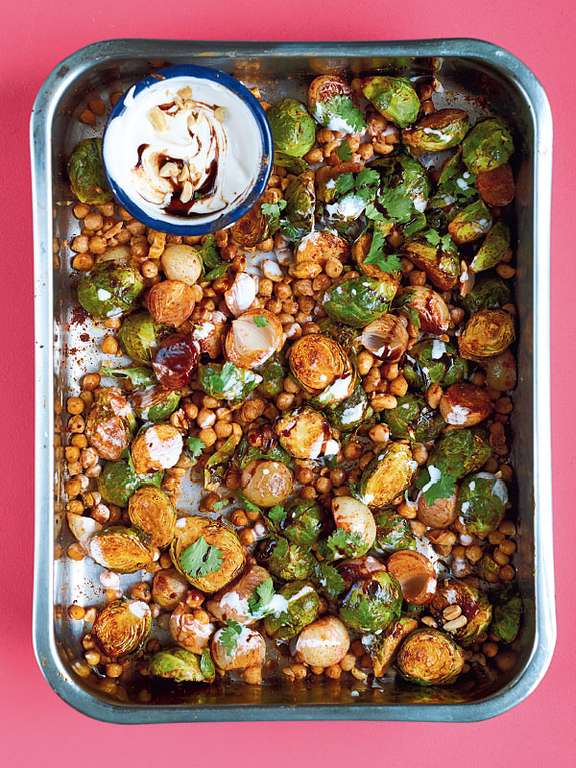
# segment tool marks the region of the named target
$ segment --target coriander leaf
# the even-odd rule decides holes
[[[235,650],[237,642],[242,632],[242,626],[237,622],[229,620],[224,628],[220,631],[219,641],[226,651],[227,655],[231,656]]]
[[[203,452],[205,448],[205,445],[201,439],[197,437],[189,436],[186,442],[186,446],[193,458],[198,458]]]
[[[286,219],[281,219],[280,224],[280,230],[283,236],[287,239],[293,242],[301,239],[302,235],[301,230]]]
[[[367,219],[371,221],[377,221],[384,220],[384,214],[377,209],[373,202],[370,202],[366,207],[364,213]]]
[[[268,325],[268,321],[265,317],[256,315],[258,316],[254,316],[254,322],[257,327],[264,327]]]
[[[199,250],[200,255],[205,269],[211,270],[221,264],[221,258],[213,235],[207,235],[205,238]]]
[[[219,548],[207,543],[204,537],[200,537],[191,545],[184,549],[179,558],[180,565],[185,572],[193,578],[200,577],[216,572],[222,566],[222,554]]]
[[[223,276],[227,272],[230,265],[222,263],[212,269],[206,274],[202,278],[202,282],[209,282]]]
[[[347,142],[343,141],[340,145],[336,150],[336,154],[341,161],[344,162],[350,161],[352,158],[352,152]]]
[[[218,501],[213,504],[213,508],[215,511],[220,512],[221,510],[226,508],[230,503],[231,502],[227,499],[223,499],[219,501]]]
[[[237,497],[244,508],[249,511],[260,514],[262,513],[262,509],[250,501],[240,493],[238,492]]]
[[[442,251],[446,252],[450,252],[457,251],[456,245],[452,239],[451,235],[448,233],[441,238],[441,247]]]
[[[274,523],[278,525],[284,521],[286,517],[286,512],[283,506],[279,505],[275,505],[267,511],[267,517]]]
[[[364,540],[360,534],[356,532],[349,531],[339,528],[330,535],[326,541],[326,545],[333,558],[343,555],[347,556],[357,548],[361,548],[364,544]]]
[[[378,186],[380,179],[378,172],[372,169],[365,168],[356,175],[355,184],[356,188],[367,186]]]
[[[269,577],[258,585],[248,600],[248,605],[251,615],[263,615],[267,607],[274,595],[274,588],[272,579]]]
[[[446,472],[442,472],[439,478],[434,481],[430,481],[422,492],[424,499],[428,505],[432,505],[436,500],[448,498],[452,496],[455,490],[456,486],[457,477]]]
[[[330,598],[334,599],[343,592],[345,588],[345,584],[344,580],[335,567],[327,563],[321,563],[316,561],[314,568],[314,572],[313,577],[316,583]]]
[[[434,229],[429,229],[424,233],[424,237],[429,244],[436,246],[441,242],[441,238],[438,232]]]
[[[287,205],[287,201],[282,199],[281,199],[274,203],[261,203],[261,211],[267,220],[269,232],[270,234],[274,234],[281,225],[281,213]]]
[[[401,263],[399,257],[394,254],[386,254],[384,250],[386,241],[380,227],[375,226],[373,232],[370,248],[367,255],[364,260],[364,264],[372,264],[376,266],[384,272],[389,273],[401,271]]]
[[[352,190],[355,187],[354,176],[352,173],[345,173],[339,175],[336,180],[334,189],[337,195],[343,195]]]
[[[406,222],[412,217],[414,209],[412,201],[405,193],[403,189],[387,188],[382,191],[378,198],[379,203],[386,211],[389,217],[399,222]]]
[[[365,122],[362,113],[354,104],[349,96],[340,94],[334,96],[319,106],[323,118],[338,118],[345,123],[348,129],[354,133],[360,133],[365,127]]]

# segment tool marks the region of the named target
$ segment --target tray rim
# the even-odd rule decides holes
[[[552,118],[548,97],[536,76],[517,56],[494,44],[474,38],[457,38],[396,41],[316,42],[201,41],[123,38],[92,43],[69,55],[54,68],[39,90],[32,111],[30,127],[34,237],[35,328],[35,514],[33,642],[37,663],[51,688],[71,707],[97,720],[121,724],[143,724],[172,722],[351,720],[443,722],[473,722],[492,718],[519,704],[538,686],[550,663],[556,639],[553,557],[550,429],[549,255],[552,159]],[[59,98],[71,82],[85,71],[111,56],[150,55],[178,50],[185,44],[193,56],[240,53],[271,57],[324,56],[347,58],[378,56],[453,57],[476,60],[496,70],[518,88],[531,112],[534,134],[534,181],[533,212],[534,232],[533,299],[534,357],[533,361],[534,413],[533,424],[534,478],[535,641],[532,653],[521,673],[502,690],[479,702],[458,704],[306,705],[223,705],[198,708],[182,706],[118,705],[96,697],[77,683],[63,663],[57,650],[53,624],[53,468],[53,367],[52,332],[53,308],[51,260],[45,257],[52,252],[50,126]]]

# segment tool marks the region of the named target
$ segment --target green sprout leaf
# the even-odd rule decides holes
[[[274,595],[274,588],[272,578],[269,577],[258,585],[248,600],[248,605],[250,612],[253,616],[257,615],[261,617],[265,614],[266,609]]]
[[[104,377],[126,378],[130,380],[133,387],[145,387],[153,385],[157,383],[157,379],[150,369],[143,367],[135,367],[115,368],[102,366],[100,373]]]
[[[202,279],[203,282],[209,282],[213,280],[217,279],[223,276],[227,272],[230,265],[222,263],[213,269],[208,272]]]
[[[181,553],[179,561],[182,568],[186,573],[194,578],[204,576],[218,571],[222,564],[222,554],[219,548],[207,543],[204,537],[200,537],[196,542],[189,546]]]
[[[226,625],[221,631],[220,638],[220,642],[226,651],[228,655],[232,655],[236,647],[237,642],[242,632],[242,626],[237,622],[229,620]]]
[[[230,500],[228,499],[223,499],[219,501],[218,501],[213,504],[213,507],[214,511],[220,512],[224,509],[230,504]]]

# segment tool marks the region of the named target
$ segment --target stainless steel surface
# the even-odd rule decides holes
[[[94,44],[70,56],[52,72],[37,96],[31,121],[35,242],[36,340],[36,502],[34,640],[38,663],[51,686],[69,704],[95,718],[122,723],[237,720],[326,719],[421,720],[471,721],[489,718],[514,706],[535,688],[550,662],[555,640],[550,457],[549,380],[549,236],[552,126],[548,100],[534,75],[514,56],[483,41],[457,40],[357,43],[232,43],[120,40]],[[90,92],[129,84],[149,70],[149,61],[200,63],[230,72],[249,84],[259,83],[264,93],[297,92],[310,74],[336,70],[354,73],[389,68],[424,73],[443,59],[441,75],[446,101],[475,109],[479,103],[506,116],[514,128],[518,147],[516,212],[518,241],[519,383],[515,395],[513,459],[519,480],[517,498],[520,535],[517,565],[526,611],[519,647],[520,663],[510,678],[480,686],[461,685],[431,692],[384,684],[356,697],[337,681],[314,681],[310,684],[252,687],[236,683],[186,692],[160,689],[151,704],[115,701],[80,678],[71,670],[71,661],[78,652],[78,629],[59,609],[75,598],[90,605],[100,596],[90,566],[61,557],[55,560],[55,543],[70,541],[62,527],[62,482],[53,444],[60,428],[62,398],[81,370],[96,368],[95,328],[73,322],[67,237],[74,231],[64,170],[64,160],[80,133],[79,123],[71,118]],[[91,336],[87,344],[80,336],[80,329]]]

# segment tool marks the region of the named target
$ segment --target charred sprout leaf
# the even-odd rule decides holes
[[[149,663],[150,674],[157,677],[172,679],[178,682],[213,682],[215,674],[215,669],[208,652],[204,652],[201,657],[183,648],[178,647],[159,651],[153,655]]]
[[[179,390],[167,390],[158,385],[141,390],[137,390],[133,392],[131,398],[137,417],[144,421],[156,423],[165,420],[175,411],[179,404],[181,396]]]
[[[319,587],[326,595],[332,599],[336,599],[345,589],[345,584],[344,580],[336,568],[328,563],[315,561],[312,577]]]
[[[163,472],[157,472],[150,474],[139,474],[135,472],[130,456],[127,460],[113,461],[105,463],[101,474],[98,479],[98,490],[104,501],[122,507],[126,506],[131,495],[143,485],[152,485],[160,488]]]
[[[305,579],[309,578],[313,570],[314,558],[307,549],[289,541],[280,535],[261,541],[256,553],[259,562],[275,576],[286,581]]]
[[[138,312],[125,318],[118,334],[121,345],[125,353],[134,361],[148,366],[159,343],[159,335],[160,327],[154,321],[148,312]]]
[[[101,371],[101,375],[107,377],[125,378],[130,380],[133,387],[145,387],[150,386],[156,383],[156,378],[150,369],[143,367],[129,367],[113,368],[106,366],[102,366]]]
[[[472,290],[463,298],[463,304],[466,310],[472,314],[481,310],[500,308],[511,301],[511,292],[506,282],[501,278],[496,276],[492,277],[483,277],[476,281]]]
[[[204,473],[204,486],[205,490],[216,491],[223,481],[229,461],[233,455],[239,440],[235,435],[231,435],[219,449],[209,457],[206,463]]]
[[[215,674],[215,667],[208,648],[206,648],[202,653],[200,660],[200,670],[203,677],[208,683],[214,680]]]
[[[258,375],[262,376],[262,380],[258,386],[257,390],[266,396],[273,397],[279,394],[283,391],[283,382],[285,375],[284,368],[281,361],[276,357],[272,357],[257,370]]]
[[[207,543],[203,536],[190,545],[181,554],[179,560],[181,567],[186,573],[194,578],[204,576],[218,571],[222,564],[222,552],[216,547]]]
[[[508,499],[507,487],[503,480],[490,473],[482,472],[467,476],[460,486],[458,498],[458,509],[462,521],[470,533],[484,535],[488,534],[496,530],[503,519]]]
[[[274,587],[272,579],[269,577],[259,584],[258,585],[250,597],[248,601],[249,610],[252,615],[257,615],[261,618],[265,613],[266,609],[274,595]]]
[[[253,461],[260,459],[280,462],[291,468],[293,463],[288,453],[280,446],[275,444],[266,449],[262,448],[251,447],[244,438],[239,445],[234,458],[240,469],[244,469]]]
[[[373,414],[367,395],[362,385],[358,383],[351,396],[334,407],[326,409],[326,416],[331,425],[337,429],[344,432],[351,431],[361,424],[367,423]]]
[[[497,222],[488,233],[484,241],[470,264],[471,269],[476,273],[490,269],[498,265],[510,250],[510,232],[506,224],[502,222]]]
[[[227,362],[222,365],[214,363],[199,367],[199,382],[205,392],[209,395],[218,399],[235,400],[242,400],[259,385],[262,380],[260,375],[248,369],[238,367],[231,362]],[[265,317],[255,316],[254,321],[257,326],[261,327],[268,323]]]
[[[385,553],[390,553],[399,550],[416,549],[416,539],[408,521],[400,515],[384,511],[375,515],[377,530],[375,549]]]
[[[287,205],[286,200],[281,199],[274,203],[261,203],[261,210],[266,219],[267,219],[269,234],[272,235],[280,228],[281,222],[281,215]]]
[[[448,108],[437,110],[430,114],[423,117],[413,128],[403,131],[403,141],[411,149],[414,154],[421,154],[425,152],[439,152],[456,146],[464,139],[469,127],[469,120],[468,115],[464,110]]]
[[[365,277],[351,278],[330,288],[324,296],[323,306],[327,314],[334,320],[361,329],[387,312],[396,292],[396,283]]]
[[[72,191],[80,202],[96,205],[104,204],[112,199],[112,194],[107,181],[102,158],[102,140],[98,138],[90,138],[77,143],[68,162],[68,174]]]
[[[321,606],[320,599],[313,586],[307,582],[296,581],[282,587],[277,596],[275,610],[273,604],[265,620],[265,629],[267,634],[275,640],[289,640],[296,636],[302,629],[317,618]]]
[[[300,157],[296,157],[290,156],[282,152],[276,150],[274,153],[274,165],[285,168],[288,173],[295,175],[300,174],[308,170],[308,163]]]
[[[511,594],[508,592],[504,592],[497,601],[494,607],[494,614],[492,622],[490,626],[490,632],[494,635],[501,641],[508,644],[514,642],[519,632],[521,619],[523,608],[522,598],[517,594]]]

